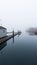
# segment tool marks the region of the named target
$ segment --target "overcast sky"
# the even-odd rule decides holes
[[[12,31],[14,27],[15,30],[24,30],[30,27],[37,27],[37,0],[0,0],[0,25],[3,24],[1,25],[5,27],[9,30],[7,31]]]

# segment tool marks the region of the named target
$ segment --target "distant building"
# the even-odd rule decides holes
[[[7,29],[5,27],[1,26],[0,27],[0,38],[5,37],[7,34]]]

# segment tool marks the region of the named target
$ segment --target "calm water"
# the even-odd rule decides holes
[[[13,42],[13,38],[4,43],[1,47],[0,45],[0,65],[37,65],[37,36],[33,35],[35,36],[31,36],[25,33],[23,33],[18,37],[17,35],[14,39],[14,44]]]

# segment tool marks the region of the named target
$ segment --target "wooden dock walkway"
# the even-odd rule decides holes
[[[5,42],[10,39],[17,35],[20,35],[22,33],[20,32],[16,32],[16,34],[15,32],[13,36],[13,34],[0,39],[0,45],[4,43],[2,42]]]

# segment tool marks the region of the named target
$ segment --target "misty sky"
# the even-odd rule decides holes
[[[13,29],[16,30],[24,30],[30,27],[37,27],[37,0],[0,0],[0,25],[1,25],[7,28],[9,30],[7,31],[12,31]]]

